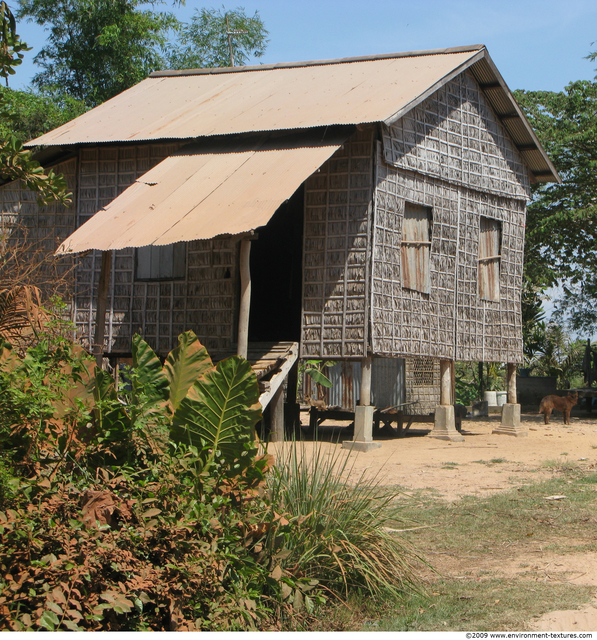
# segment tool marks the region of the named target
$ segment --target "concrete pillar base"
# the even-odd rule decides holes
[[[524,437],[528,436],[528,430],[521,426],[521,405],[508,403],[503,405],[502,410],[502,416],[501,425],[492,431],[493,434],[498,434],[509,435],[517,437]]]
[[[434,429],[427,435],[429,437],[456,442],[464,441],[466,439],[456,430],[455,423],[454,405],[441,405],[436,407],[435,412],[435,416]]]
[[[373,426],[373,420],[375,409],[373,406],[362,406],[358,405],[355,410],[354,437],[354,441],[344,441],[341,448],[356,450],[354,451],[366,452],[381,447],[381,443],[373,442],[372,434]]]
[[[382,446],[380,442],[376,442],[354,441],[347,440],[342,442],[342,448],[347,449],[358,452],[368,452],[374,449],[380,448]]]

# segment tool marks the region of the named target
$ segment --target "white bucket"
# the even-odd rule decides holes
[[[497,394],[497,406],[501,407],[502,406],[507,403],[507,392],[505,391],[498,391]]]
[[[488,406],[497,406],[497,392],[495,391],[485,391],[484,394],[484,400],[488,402]]]

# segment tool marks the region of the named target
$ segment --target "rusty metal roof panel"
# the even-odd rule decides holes
[[[175,75],[155,75],[72,121],[30,143],[38,145],[58,145],[163,139],[181,139],[259,131],[285,130],[342,124],[357,124],[383,121],[430,89],[461,70],[482,53],[478,45],[469,49],[439,52],[422,55],[415,54],[331,62],[327,64],[306,63],[302,65],[279,66],[203,73],[183,73]]]
[[[233,138],[187,145],[149,171],[67,238],[58,249],[57,254],[78,253],[92,249],[109,250],[152,245],[165,245],[183,241],[211,238],[223,234],[234,235],[249,232],[266,224],[281,204],[342,145],[353,129],[344,127],[327,133],[324,141],[321,130],[310,132],[309,136],[253,136],[250,140]]]
[[[483,45],[474,45],[469,47],[348,59],[221,69],[206,69],[159,72],[80,117],[30,142],[27,146],[92,144],[194,138],[256,132],[305,129],[326,126],[380,122],[393,123],[462,71],[470,69],[512,137],[514,143],[522,149],[531,146],[539,150],[542,160],[532,168],[534,181],[560,180],[557,173]]]

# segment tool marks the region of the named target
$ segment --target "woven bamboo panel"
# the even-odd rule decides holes
[[[65,294],[66,292],[56,290],[52,284],[44,285],[44,280],[54,274],[59,276],[68,272],[72,266],[73,258],[63,258],[52,263],[40,260],[43,254],[52,255],[60,243],[75,230],[76,193],[77,189],[76,160],[74,158],[51,167],[56,174],[63,174],[67,184],[67,189],[73,193],[72,204],[68,206],[57,204],[38,206],[35,193],[27,189],[21,180],[8,183],[0,187],[0,233],[4,241],[23,244],[31,250],[29,255],[23,255],[23,261],[43,262],[37,275],[40,280],[33,283],[40,285],[46,297],[56,293]]]
[[[433,178],[404,172],[387,165],[379,153],[378,158],[372,285],[372,340],[374,353],[392,356],[422,356],[451,359],[453,355],[454,329],[454,303],[456,264],[458,196],[456,188]],[[433,219],[430,256],[430,294],[403,287],[401,272],[401,247],[404,204],[406,200],[432,209]]]
[[[475,79],[469,72],[464,72],[447,84],[389,128],[384,126],[384,150],[386,161],[394,166],[441,178],[449,182],[492,194],[523,199],[530,199],[529,173],[519,153],[487,102]]]
[[[428,358],[405,358],[406,396],[406,403],[412,403],[407,409],[407,413],[411,415],[427,415],[434,412],[436,408],[440,403],[440,373],[439,360]]]
[[[374,353],[396,356],[423,356],[469,361],[522,362],[522,335],[520,298],[524,241],[525,203],[516,199],[500,197],[468,189],[426,176],[398,170],[387,165],[379,153],[374,239],[374,252],[372,282],[372,340]],[[430,257],[431,293],[425,294],[402,287],[400,256],[402,216],[405,200],[432,208],[433,224]],[[502,223],[499,301],[481,300],[478,288],[479,233],[481,216],[498,220]]]
[[[366,355],[368,335],[368,297],[372,185],[373,153],[373,139],[372,130],[356,132],[342,148],[305,182],[305,214],[303,270],[303,301],[301,357],[354,358]]]
[[[191,328],[208,349],[224,349],[230,346],[233,334],[237,246],[231,239],[215,239],[187,243],[187,266],[185,278],[180,280],[147,282],[135,280],[135,249],[117,251],[114,256],[105,335],[105,351],[112,353],[130,353],[132,335],[139,332],[158,353],[164,355],[176,345],[178,334]],[[112,200],[136,179],[176,149],[179,145],[159,145],[82,149],[80,157],[80,189],[79,224],[83,223],[100,208]],[[91,252],[83,260],[77,276],[75,323],[80,340],[89,348],[94,333],[95,307],[101,257],[100,252]]]

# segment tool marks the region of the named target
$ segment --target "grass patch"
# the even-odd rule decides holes
[[[402,534],[420,549],[425,549],[427,559],[439,572],[428,576],[428,593],[410,595],[400,602],[393,613],[362,612],[360,630],[373,629],[384,631],[459,631],[489,629],[505,631],[528,629],[532,619],[550,611],[579,608],[590,601],[596,588],[556,581],[537,582],[534,568],[529,567],[516,577],[501,577],[500,558],[509,563],[519,553],[526,553],[539,547],[544,551],[560,554],[597,552],[595,505],[597,494],[591,485],[597,483],[597,474],[583,470],[580,466],[554,461],[548,465],[554,472],[553,478],[487,497],[466,497],[454,502],[443,501],[423,491],[413,493],[401,511],[402,518],[416,521],[422,528]],[[546,500],[549,496],[567,496],[560,500]]]
[[[486,578],[479,581],[443,580],[434,584],[434,593],[429,597],[414,596],[403,603],[394,615],[379,621],[376,626],[379,631],[466,631],[484,629],[507,631],[527,629],[531,620],[553,610],[575,608],[590,601],[594,590],[589,587],[566,584],[545,584],[517,579],[506,579]]]

